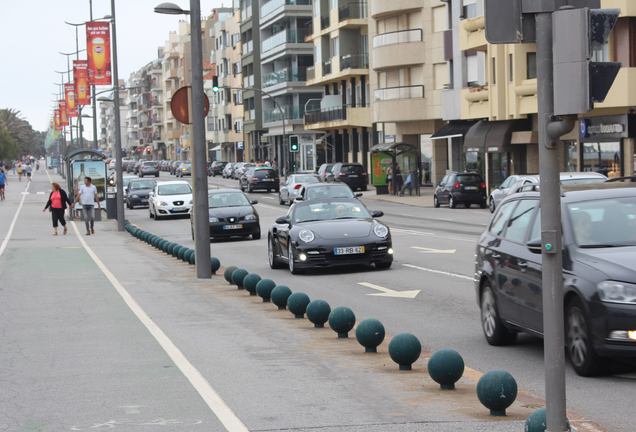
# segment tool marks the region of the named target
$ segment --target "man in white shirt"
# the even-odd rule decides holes
[[[86,235],[95,234],[94,227],[94,209],[95,203],[97,203],[99,212],[101,211],[101,207],[96,187],[91,184],[92,179],[89,177],[85,177],[84,181],[84,185],[80,187],[75,200],[71,206],[72,209],[81,197],[81,203],[83,210],[86,227],[87,230]]]
[[[29,182],[31,181],[32,169],[31,165],[29,164],[28,163],[24,169],[24,172],[25,170]]]

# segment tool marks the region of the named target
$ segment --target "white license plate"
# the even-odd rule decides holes
[[[477,190],[477,187],[475,186],[465,186],[464,189],[467,190]]]
[[[144,199],[139,200],[142,202],[140,203],[145,203],[148,201]]]
[[[358,177],[358,175],[350,175],[348,176],[353,178],[354,177]]]
[[[238,229],[242,229],[242,224],[236,224],[234,225],[224,225],[223,228],[225,230]]]
[[[173,210],[171,211],[184,211],[186,210],[185,207],[176,207],[171,209]]]
[[[337,255],[357,254],[361,254],[365,252],[365,248],[362,246],[358,246],[360,247],[353,247],[335,248],[334,250],[334,254]]]

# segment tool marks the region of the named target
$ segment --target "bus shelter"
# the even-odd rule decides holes
[[[402,164],[399,168],[404,181],[406,181],[408,169],[411,171],[411,194],[420,195],[420,188],[422,168],[420,151],[417,146],[403,142],[397,143],[381,143],[376,145],[370,149],[372,156],[372,181],[379,195],[389,193],[388,187],[387,174],[389,167],[392,167],[393,176],[394,180],[391,185],[393,195],[397,195],[400,191],[396,174],[398,166],[398,159],[402,159]]]
[[[102,208],[106,209],[106,202],[107,166],[104,153],[91,149],[76,149],[69,149],[64,156],[64,169],[66,173],[67,191],[69,198],[74,197],[84,183],[85,177],[91,177],[92,184],[96,187]],[[95,215],[95,220],[101,220],[101,215],[97,211]],[[81,209],[81,204],[79,203],[74,207],[79,210]],[[70,219],[73,219],[74,211],[70,211]]]

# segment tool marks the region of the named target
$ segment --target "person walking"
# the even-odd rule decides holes
[[[387,183],[388,187],[388,191],[389,195],[392,195],[393,194],[392,187],[392,182],[393,176],[392,178],[393,169],[392,164],[390,164],[387,169],[386,174]]]
[[[57,236],[58,221],[64,228],[63,234],[67,235],[67,228],[64,214],[68,204],[72,204],[66,192],[62,189],[58,183],[54,182],[50,185],[52,190],[43,212],[49,209],[52,215],[52,220],[54,231],[54,236]]]
[[[26,173],[27,178],[29,182],[31,181],[32,169],[32,168],[31,164],[27,164],[24,170]]]
[[[0,169],[0,200],[5,200],[5,186],[7,183],[7,177],[3,169]]]
[[[84,185],[81,186],[74,201],[71,205],[72,210],[74,208],[76,203],[81,199],[82,200],[81,204],[83,209],[84,218],[87,230],[86,235],[95,234],[94,227],[94,207],[96,203],[100,212],[101,210],[101,206],[96,187],[91,184],[92,180],[91,177],[85,177],[84,181]]]
[[[20,183],[21,181],[21,180],[23,172],[22,163],[19,163],[17,167],[17,170]]]
[[[13,163],[10,165],[12,165],[13,175],[16,175],[16,166],[15,162],[11,162]]]

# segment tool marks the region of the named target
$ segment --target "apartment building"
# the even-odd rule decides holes
[[[255,82],[255,87],[260,87],[264,91],[262,103],[263,128],[268,131],[263,135],[267,141],[266,156],[270,159],[276,159],[281,169],[287,164],[286,172],[297,171],[313,171],[316,167],[316,140],[323,133],[304,130],[304,115],[306,107],[319,102],[323,96],[323,92],[312,86],[306,86],[307,68],[314,65],[314,45],[308,35],[312,34],[308,28],[312,21],[312,3],[308,0],[260,0],[252,5],[258,8],[260,39],[260,63],[262,82]],[[300,151],[292,154],[284,145],[291,135],[297,135],[299,139]]]
[[[478,120],[464,136],[464,168],[477,170],[484,174],[490,189],[502,183],[510,174],[539,171],[538,158],[536,46],[531,44],[492,45],[486,42],[482,0],[471,2],[464,0],[465,4],[475,4],[476,16],[460,20],[458,29],[460,50],[464,52],[476,52],[485,57],[478,75],[484,79],[460,91],[461,118],[465,120]],[[573,132],[562,137],[561,171],[598,171],[612,177],[634,174],[634,138],[636,134],[636,88],[633,83],[636,78],[636,4],[628,0],[601,0],[602,7],[621,7],[621,15],[605,47],[594,55],[598,61],[621,61],[623,66],[604,103],[597,104],[593,111],[581,115]]]
[[[106,97],[112,101],[99,100],[100,132],[99,143],[100,147],[106,154],[110,154],[114,156],[115,144],[115,115],[114,92]],[[127,125],[126,120],[128,112],[128,107],[126,103],[127,96],[127,91],[125,88],[125,80],[119,79],[119,89],[120,125],[121,145],[124,157],[128,151]]]
[[[180,154],[177,149],[180,151],[179,139],[181,135],[180,125],[172,113],[170,104],[174,93],[179,89],[178,80],[179,39],[177,32],[170,32],[164,46],[162,61],[162,78],[163,82],[162,87],[164,105],[163,122],[163,133],[162,137],[166,147],[166,158],[170,160],[176,160],[180,159]]]
[[[305,130],[325,133],[318,139],[315,146],[316,166],[326,162],[352,161],[362,163],[367,171],[370,164],[369,151],[371,143],[372,119],[370,104],[369,61],[368,5],[366,1],[352,0],[313,0],[313,19],[308,27],[312,31],[306,38],[314,43],[314,64],[306,69],[307,85],[322,90],[322,97],[306,109],[304,116]]]

